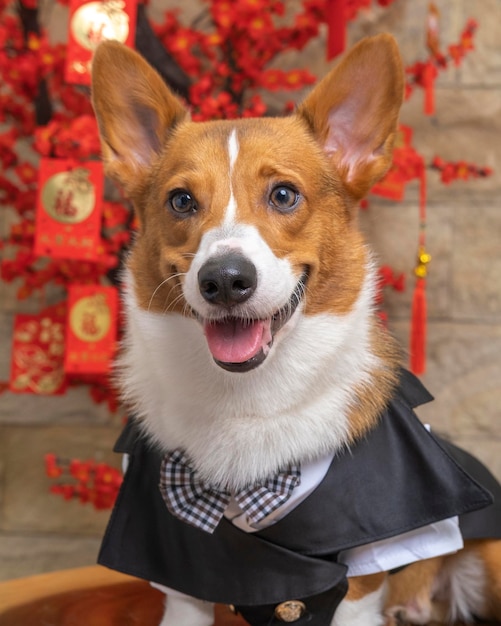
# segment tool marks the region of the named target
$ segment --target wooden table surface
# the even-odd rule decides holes
[[[0,626],[158,626],[163,612],[164,594],[152,588],[147,582],[123,575],[99,566],[92,566],[18,579],[0,583]],[[246,623],[236,616],[226,606],[216,606],[216,626],[242,626]]]
[[[163,612],[164,595],[150,586],[147,582],[118,573],[99,566],[93,566],[17,579],[0,583],[0,626],[158,626]],[[227,606],[217,605],[215,626],[243,626],[247,623],[231,612]]]

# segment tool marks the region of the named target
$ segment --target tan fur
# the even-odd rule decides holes
[[[501,541],[481,541],[475,543],[473,548],[478,554],[484,563],[487,576],[488,586],[486,597],[486,617],[489,619],[495,619],[501,622]]]
[[[379,573],[370,575],[353,577],[349,578],[349,585],[347,593],[345,597],[347,601],[356,601],[377,590],[383,585],[387,577],[386,573]]]
[[[433,607],[432,594],[433,583],[443,564],[443,557],[421,561],[404,568],[401,572],[389,576],[388,595],[386,599],[386,610],[388,614],[387,626],[397,625],[402,613],[402,607],[415,606],[426,616],[428,621],[432,618],[442,617],[442,607]]]
[[[501,623],[501,541],[495,540],[466,541],[465,547],[460,553],[417,562],[405,568],[396,574],[389,576],[388,594],[386,600],[387,626],[397,626],[402,623],[427,623],[431,621],[441,624],[448,623],[449,606],[438,588],[445,571],[460,565],[460,561],[465,555],[470,554],[478,558],[486,575],[486,582],[483,595],[482,608],[477,616],[485,620],[495,620]],[[406,621],[405,616],[408,611],[422,616],[425,621]]]
[[[355,396],[357,400],[349,412],[350,428],[350,443],[355,441],[364,436],[367,431],[374,425],[375,416],[379,415],[398,382],[398,366],[401,354],[398,344],[382,329],[380,324],[376,322],[373,327],[372,336],[372,344],[374,352],[381,364],[374,372],[374,377],[378,384],[360,386],[356,391]]]

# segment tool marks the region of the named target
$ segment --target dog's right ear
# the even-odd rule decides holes
[[[176,96],[171,92],[157,73],[138,53],[115,41],[105,41],[99,45],[94,55],[92,66],[92,101],[99,127],[105,171],[107,175],[121,184],[127,194],[133,198],[135,190],[140,183],[145,172],[161,149],[170,131],[178,122],[187,117],[188,113]]]
[[[361,40],[322,81],[317,85],[298,109],[298,114],[305,120],[327,155],[351,196],[357,200],[361,199],[377,180],[381,178],[391,165],[394,141],[397,131],[399,113],[404,93],[404,72],[396,41],[389,34],[381,34]]]

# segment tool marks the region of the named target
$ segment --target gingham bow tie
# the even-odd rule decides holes
[[[213,533],[219,523],[230,500],[233,497],[252,523],[259,522],[288,500],[295,486],[300,484],[300,468],[291,465],[284,471],[260,484],[252,486],[235,493],[223,490],[218,490],[206,485],[198,479],[196,473],[189,465],[189,459],[182,450],[177,449],[164,456],[161,465],[160,490],[169,511],[176,517],[209,533]]]

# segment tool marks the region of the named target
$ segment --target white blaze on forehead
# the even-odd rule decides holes
[[[236,129],[233,129],[229,137],[228,142],[229,166],[229,177],[230,197],[229,202],[226,208],[224,219],[224,224],[227,225],[234,223],[236,212],[236,202],[233,191],[232,182],[232,177],[235,163],[237,159],[239,151],[239,147]]]
[[[233,129],[230,135],[228,142],[228,148],[230,164],[230,174],[232,173],[238,154],[239,150],[238,137],[237,139],[236,129]]]

